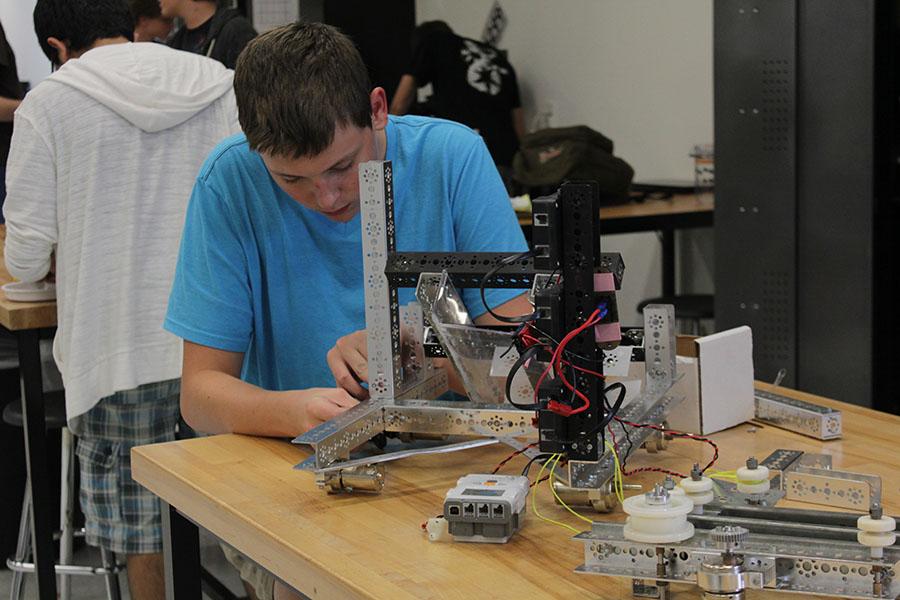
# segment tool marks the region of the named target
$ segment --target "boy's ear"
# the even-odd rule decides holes
[[[66,44],[57,38],[51,36],[46,40],[49,45],[56,50],[57,60],[53,61],[56,65],[61,66],[68,60],[71,58],[70,53]]]
[[[388,107],[385,90],[381,87],[375,87],[370,94],[370,99],[372,124],[373,130],[380,130],[385,128],[388,120]]]

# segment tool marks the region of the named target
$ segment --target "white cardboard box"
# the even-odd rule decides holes
[[[673,394],[686,397],[669,415],[668,422],[672,429],[701,434],[708,434],[723,430],[753,419],[755,415],[752,348],[752,333],[749,327],[744,326],[698,338],[680,338],[678,345],[677,370],[681,378],[673,387]]]
[[[675,430],[699,434],[708,434],[723,430],[753,419],[755,415],[752,352],[752,334],[749,327],[744,326],[703,337],[678,336],[676,366],[678,379],[671,394],[684,397],[683,401],[674,407],[667,420],[669,427]],[[620,380],[627,388],[626,404],[640,394],[644,375],[644,363],[630,363],[626,376],[610,377],[607,381]]]

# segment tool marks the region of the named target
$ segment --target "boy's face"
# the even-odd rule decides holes
[[[182,10],[182,5],[192,1],[193,0],[159,0],[160,11],[163,18],[170,19],[181,16]]]
[[[359,211],[358,165],[363,162],[384,159],[386,144],[387,105],[385,91],[381,88],[374,88],[370,97],[372,108],[372,126],[360,128],[353,125],[336,127],[332,144],[318,155],[296,158],[262,152],[260,154],[270,174],[279,187],[293,199],[308,209],[314,210],[337,222],[347,222],[354,218]]]
[[[375,159],[378,155],[377,141],[380,131],[352,126],[336,128],[332,145],[317,156],[296,158],[260,153],[265,164],[274,180],[285,193],[305,207],[316,211],[337,222],[348,222],[359,212],[358,164]]]
[[[157,18],[140,17],[134,29],[134,42],[151,42],[155,40],[165,40],[171,31],[173,24],[173,20],[161,17]]]

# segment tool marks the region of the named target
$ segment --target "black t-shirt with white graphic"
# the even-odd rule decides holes
[[[8,43],[1,24],[0,26],[0,96],[15,99],[22,99],[24,94],[18,78],[15,58],[12,49]],[[0,166],[5,165],[7,159],[12,132],[12,122],[0,122]]]
[[[478,130],[484,139],[496,164],[509,166],[518,147],[518,143],[512,123],[511,111],[521,105],[515,72],[503,53],[491,46],[447,32],[438,32],[425,37],[415,51],[408,71],[416,80],[418,87],[432,83],[433,93],[427,104],[427,111],[435,116],[459,122]]]

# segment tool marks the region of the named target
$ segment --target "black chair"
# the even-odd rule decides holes
[[[57,429],[61,431],[62,441],[60,521],[61,529],[58,534],[60,545],[60,560],[56,567],[56,573],[60,577],[59,596],[60,600],[69,600],[69,575],[95,575],[105,577],[108,600],[121,600],[117,573],[120,569],[112,552],[101,550],[102,567],[71,565],[72,560],[73,540],[76,534],[73,524],[75,489],[74,437],[67,427],[64,392],[60,391],[44,394],[46,427],[48,431]],[[7,559],[7,566],[13,573],[10,595],[10,600],[19,600],[24,597],[24,574],[36,571],[33,562],[28,562],[31,555],[31,500],[28,491],[30,482],[26,481],[26,491],[24,495],[16,552],[15,556]],[[24,427],[21,401],[17,399],[3,407],[2,416],[4,421],[11,426]]]
[[[676,320],[686,321],[692,323],[691,335],[703,335],[701,320],[714,318],[714,296],[710,294],[695,294],[693,295],[680,295],[647,299],[640,302],[636,308],[641,315],[645,307],[650,304],[669,304],[673,305]]]

